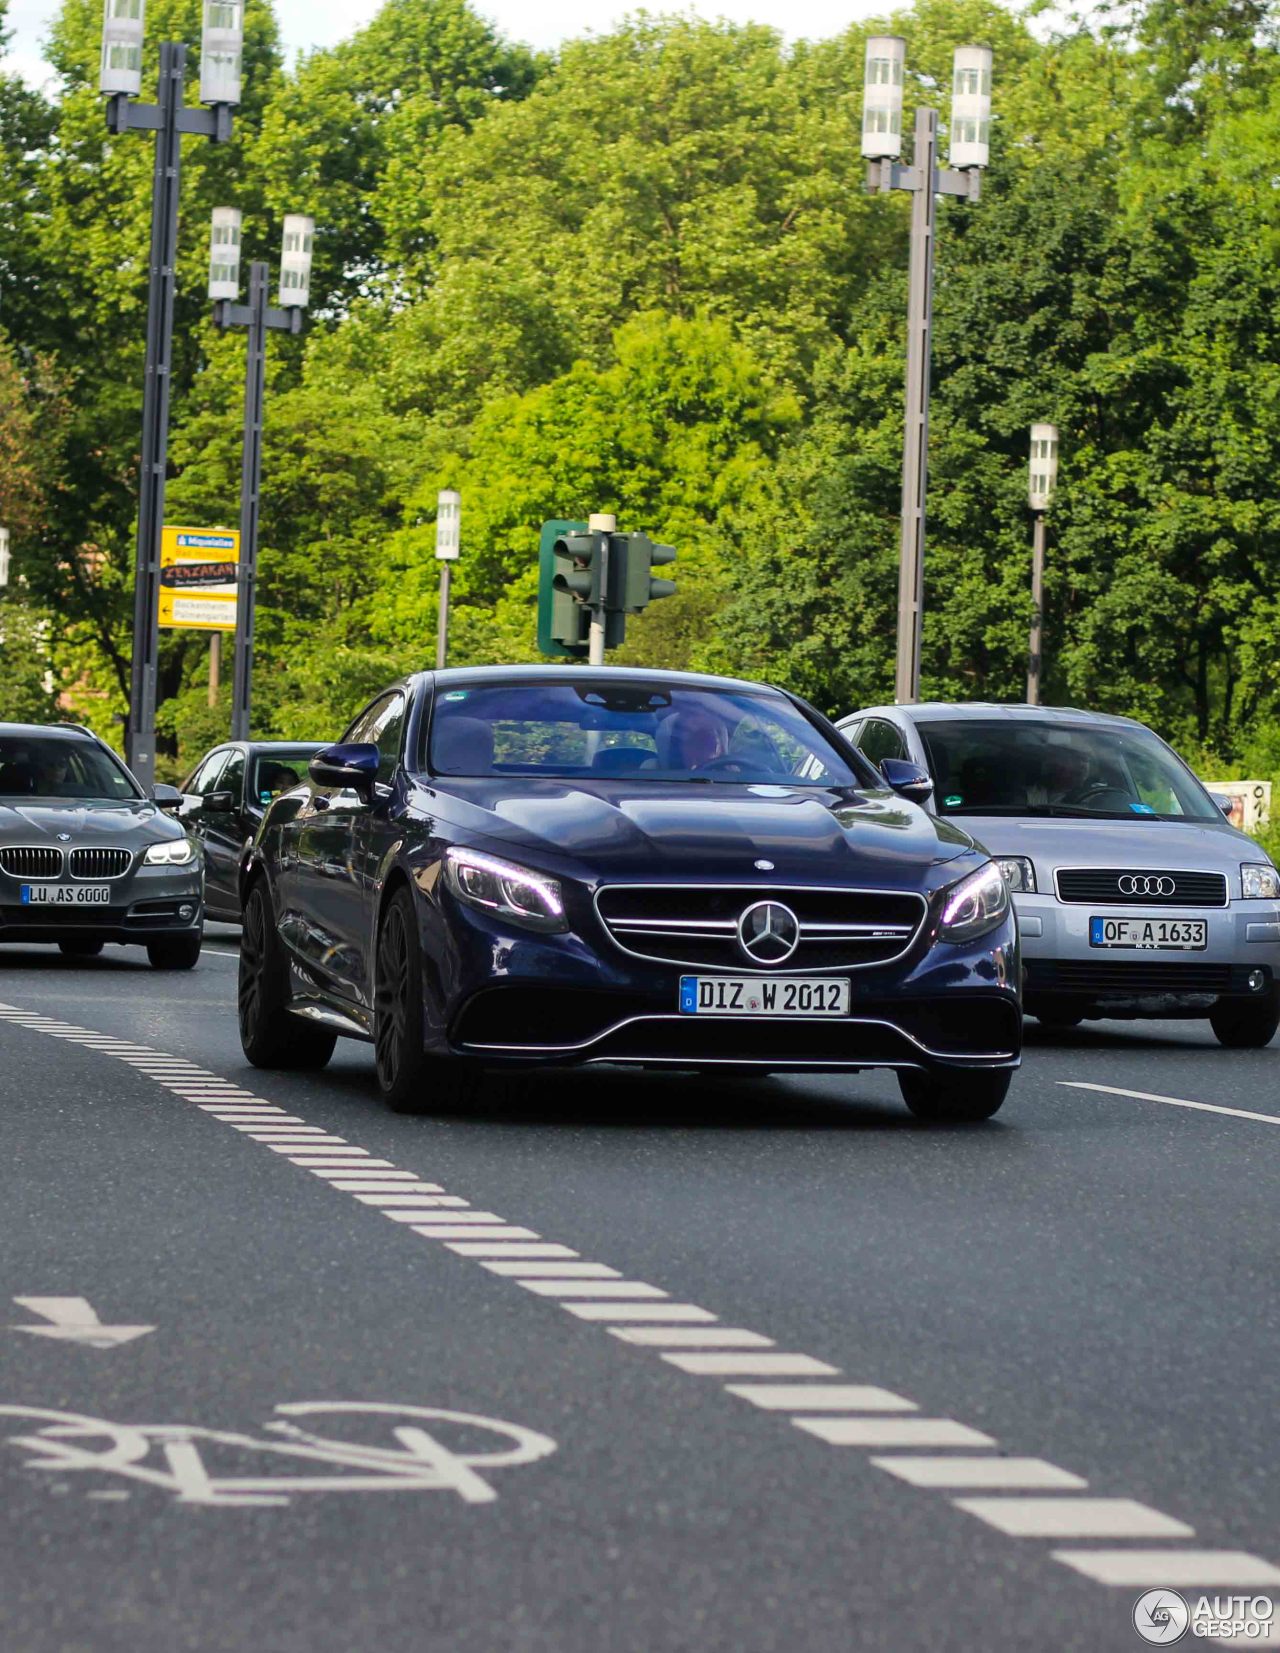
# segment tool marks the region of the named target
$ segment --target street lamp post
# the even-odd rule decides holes
[[[438,491],[436,529],[436,557],[440,565],[440,577],[436,659],[436,670],[444,669],[447,659],[447,651],[451,564],[459,557],[460,543],[460,493],[447,489]]]
[[[266,335],[269,329],[300,333],[303,309],[308,305],[314,221],[305,215],[286,214],[284,223],[277,308],[268,304],[269,266],[255,259],[250,265],[248,305],[238,303],[241,214],[233,208],[216,208],[212,216],[208,296],[214,300],[214,322],[221,328],[245,328],[248,332],[243,433],[237,620],[234,646],[231,739],[248,740],[250,733],[265,383]]]
[[[1040,705],[1042,671],[1043,587],[1046,536],[1045,514],[1056,486],[1058,467],[1058,430],[1052,424],[1038,423],[1031,426],[1028,500],[1033,516],[1032,608],[1027,679],[1027,700],[1030,705]]]
[[[193,134],[224,143],[232,134],[232,107],[240,100],[243,0],[204,0],[200,100],[209,107],[189,108],[184,105],[185,44],[165,41],[161,46],[158,100],[153,106],[139,103],[145,0],[105,0],[99,87],[107,95],[106,122],[112,134],[141,129],[155,133],[148,305],[135,581],[130,706],[126,743],[128,763],[143,784],[150,787],[155,777],[155,724],[159,648],[158,603],[160,538],[163,521],[168,436],[182,135]]]
[[[0,526],[0,588],[6,587],[9,583],[11,562],[10,543],[10,530],[4,526]]]
[[[901,505],[901,534],[895,678],[895,699],[901,704],[919,699],[926,519],[932,287],[937,195],[946,193],[976,202],[980,193],[980,175],[988,160],[992,53],[988,47],[962,46],[954,53],[949,168],[937,165],[937,114],[932,108],[917,108],[912,166],[901,165],[905,41],[899,36],[872,36],[866,45],[862,152],[868,163],[867,188],[880,194],[903,189],[913,194],[910,240],[904,447]]]

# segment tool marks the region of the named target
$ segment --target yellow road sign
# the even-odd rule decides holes
[[[166,525],[162,527],[158,625],[163,628],[187,628],[234,632],[237,621],[237,578],[240,538],[237,530],[196,528]]]

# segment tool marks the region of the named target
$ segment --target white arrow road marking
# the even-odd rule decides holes
[[[14,1302],[50,1323],[45,1325],[16,1325],[9,1329],[63,1341],[76,1342],[98,1349],[110,1349],[156,1330],[152,1325],[103,1325],[93,1307],[83,1297],[15,1297]]]

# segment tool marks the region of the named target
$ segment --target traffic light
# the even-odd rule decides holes
[[[624,570],[621,607],[628,613],[642,613],[650,601],[674,595],[676,588],[675,581],[651,575],[651,567],[667,565],[676,559],[677,552],[673,547],[655,543],[642,531],[613,536],[615,549],[620,541],[627,542],[619,559]]]
[[[675,561],[676,549],[655,543],[643,532],[622,533],[591,528],[581,522],[555,519],[541,526],[537,639],[539,651],[559,658],[589,655],[592,619],[603,620],[605,649],[619,647],[625,639],[627,613],[641,613],[651,601],[674,594],[676,582],[652,575],[652,568]]]
[[[544,523],[541,530],[539,554],[539,585],[537,619],[537,647],[541,653],[562,658],[585,657],[588,653],[590,611],[568,586],[557,585],[557,573],[576,574],[580,571],[567,566],[568,560],[556,555],[567,536],[576,539],[587,536],[587,524],[581,521],[556,519]]]

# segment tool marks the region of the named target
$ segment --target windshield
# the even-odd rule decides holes
[[[935,806],[942,815],[1022,815],[1221,820],[1221,812],[1188,768],[1152,732],[1137,726],[1087,725],[1021,717],[1015,720],[958,719],[918,724],[935,784]]]
[[[86,738],[70,739],[53,735],[0,735],[0,797],[116,801],[136,798],[139,794],[126,772],[110,754]]]
[[[322,748],[320,744],[312,743],[304,746],[276,748],[269,752],[256,754],[253,758],[246,797],[249,802],[265,805],[282,793],[291,789],[306,777],[311,756]]]
[[[623,775],[641,782],[729,782],[837,787],[867,784],[798,709],[779,695],[626,682],[605,686],[594,680],[580,684],[527,682],[448,690],[436,698],[430,737],[430,769],[437,774],[462,776],[519,775],[565,778],[605,778]]]

